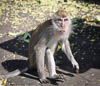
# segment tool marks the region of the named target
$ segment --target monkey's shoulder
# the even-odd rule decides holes
[[[48,26],[49,28],[52,24],[52,20],[50,19],[51,20],[47,20],[41,24],[40,25],[38,28],[44,30],[48,29]]]
[[[32,35],[30,39],[30,45],[32,45],[32,47],[39,43],[43,43],[42,44],[44,43],[45,45],[47,38],[48,40],[47,28],[48,30],[49,25],[53,24],[51,22],[51,20],[48,20],[43,23],[39,25],[38,26],[34,31],[33,29]]]
[[[32,34],[35,35],[36,34],[37,35],[47,30],[45,29],[49,29],[47,28],[50,27],[52,24],[52,20],[51,19],[44,22],[37,26],[37,27],[33,32]]]

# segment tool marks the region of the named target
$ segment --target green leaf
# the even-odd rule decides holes
[[[100,16],[99,15],[95,17],[95,21],[98,23],[100,23]]]
[[[24,40],[24,42],[29,43],[31,41],[27,40]]]
[[[64,2],[67,2],[67,0],[64,0]]]
[[[79,20],[76,18],[71,19],[73,24],[74,23],[75,23]]]
[[[74,28],[78,26],[78,24],[72,24],[73,29]]]
[[[91,39],[90,42],[95,42],[97,40],[95,39]]]
[[[58,51],[62,48],[61,47],[59,44],[57,47],[57,51]]]
[[[23,39],[25,39],[29,37],[30,39],[31,36],[27,31],[24,35]]]
[[[87,3],[85,3],[85,6],[88,7],[90,5]]]
[[[39,0],[35,0],[40,4],[41,4],[41,1]]]
[[[23,37],[20,37],[19,40],[21,40],[27,43],[29,43],[30,42],[28,38],[32,37],[31,36],[30,33],[26,32]]]

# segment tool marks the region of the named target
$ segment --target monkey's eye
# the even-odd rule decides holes
[[[68,21],[67,17],[65,20],[64,18],[64,21]]]
[[[57,19],[57,21],[63,21],[61,19]]]

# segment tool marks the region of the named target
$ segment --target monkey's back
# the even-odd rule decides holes
[[[43,43],[43,44],[46,44],[46,41],[48,39],[48,35],[50,35],[48,30],[50,29],[48,27],[50,27],[52,25],[51,20],[47,20],[46,22],[43,23],[44,23],[39,25],[38,27],[33,31],[31,38],[30,37],[29,50],[31,50],[34,49],[35,46],[39,43]],[[28,51],[31,52],[31,51]],[[48,34],[48,35],[47,34]]]
[[[50,28],[48,28],[52,25],[51,20],[47,20],[47,21],[42,24],[41,24],[34,30],[30,39],[29,48],[28,52],[29,50],[28,54],[30,55],[28,57],[30,62],[31,61],[34,65],[35,63],[36,56],[35,53],[35,49],[33,49],[37,46],[38,48],[40,44],[42,47],[42,45],[46,45],[47,43],[48,38],[49,40],[49,35],[51,34],[48,33]],[[34,60],[34,61],[33,62],[33,60]]]

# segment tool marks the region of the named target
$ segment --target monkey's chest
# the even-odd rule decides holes
[[[47,47],[52,47],[53,45],[57,45],[57,43],[61,40],[65,39],[65,35],[63,34],[59,35],[61,34],[57,34],[55,35],[51,38],[49,40],[47,44]]]

